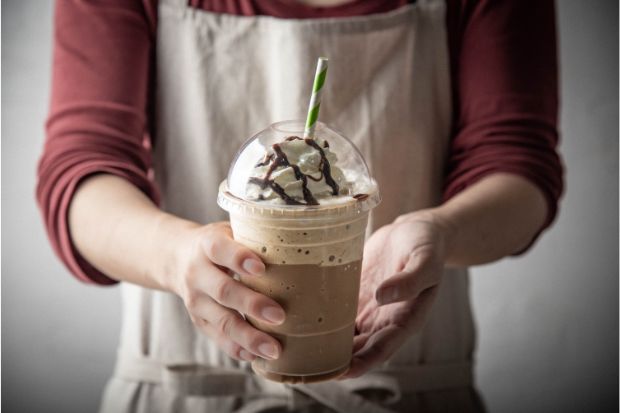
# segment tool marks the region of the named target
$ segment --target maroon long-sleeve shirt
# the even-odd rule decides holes
[[[79,180],[94,173],[105,172],[126,178],[157,202],[158,195],[150,174],[150,133],[153,115],[155,33],[157,29],[157,0],[57,0],[55,15],[54,52],[51,109],[46,127],[47,137],[38,170],[37,197],[51,242],[58,256],[80,280],[109,285],[114,281],[96,269],[80,256],[71,242],[67,222],[68,207]],[[454,110],[453,133],[445,177],[444,199],[449,198],[481,178],[493,173],[508,172],[523,176],[539,187],[547,198],[548,214],[544,228],[554,220],[563,186],[561,162],[557,153],[557,72],[554,5],[552,0],[447,0],[446,28],[448,33]],[[403,6],[408,0],[357,0],[335,7],[312,7],[290,0],[189,0],[189,6],[215,12],[243,15],[269,15],[280,18],[309,18],[363,15],[384,12]]]

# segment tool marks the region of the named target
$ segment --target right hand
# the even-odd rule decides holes
[[[285,313],[281,306],[272,299],[250,289],[232,277],[233,273],[256,276],[261,276],[265,270],[265,265],[254,252],[233,240],[229,222],[220,222],[194,228],[180,245],[177,251],[176,267],[173,290],[182,298],[192,321],[201,331],[212,339],[225,352],[234,359],[252,361],[258,356],[267,359],[277,359],[281,351],[281,344],[272,337],[256,329],[247,322],[241,314],[246,314],[274,325],[281,324],[285,318]]]

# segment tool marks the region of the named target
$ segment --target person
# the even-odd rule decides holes
[[[56,1],[52,90],[46,142],[38,167],[37,199],[54,250],[78,280],[99,285],[122,283],[123,320],[117,365],[103,395],[101,411],[110,412],[409,411],[485,411],[473,381],[475,334],[469,300],[466,267],[524,253],[554,220],[563,188],[563,168],[557,150],[557,72],[554,5],[551,0],[312,0],[158,0]],[[225,213],[216,206],[217,189],[236,150],[246,138],[273,121],[303,117],[315,60],[321,54],[332,58],[320,116],[345,132],[361,150],[379,184],[384,202],[373,212],[364,254],[354,357],[344,378],[325,384],[290,386],[269,382],[252,374],[248,363],[257,357],[278,358],[281,343],[247,324],[240,312],[277,325],[287,316],[278,303],[242,286],[230,274],[258,275],[266,269],[258,256],[233,240]]]

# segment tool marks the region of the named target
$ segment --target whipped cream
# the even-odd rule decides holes
[[[246,187],[246,199],[265,201],[276,204],[303,205],[317,205],[326,203],[336,197],[347,196],[351,194],[352,183],[347,180],[342,170],[337,167],[338,158],[336,154],[331,151],[328,142],[319,138],[313,139],[305,139],[295,136],[290,136],[283,141],[272,145],[265,153],[263,159],[259,160],[251,172]]]

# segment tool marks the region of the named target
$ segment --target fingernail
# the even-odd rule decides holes
[[[278,357],[278,352],[277,347],[269,343],[263,343],[258,346],[258,351],[264,356],[271,359],[277,359]]]
[[[249,361],[253,361],[255,357],[250,353],[247,351],[243,349],[239,351],[239,356],[244,360]]]
[[[262,262],[252,258],[249,258],[244,260],[242,264],[242,268],[248,273],[252,275],[259,275],[263,274],[265,270],[265,266]]]
[[[273,306],[269,306],[262,309],[261,316],[266,320],[272,323],[281,324],[285,319],[285,313],[281,308]]]
[[[378,296],[380,304],[386,304],[394,302],[399,298],[398,289],[395,287],[389,287],[379,292]]]

